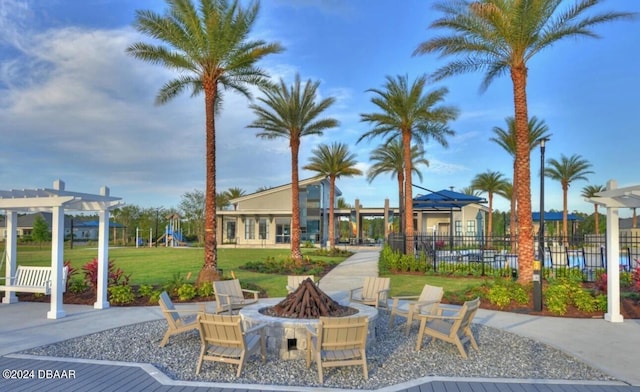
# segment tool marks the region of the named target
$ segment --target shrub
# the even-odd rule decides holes
[[[159,302],[160,296],[162,292],[158,290],[159,291],[155,291],[150,295],[149,299],[149,303],[155,305],[157,305]]]
[[[174,273],[171,280],[169,281],[163,286],[164,290],[166,290],[170,296],[174,296],[177,295],[177,291],[182,285],[186,283],[186,281],[182,274],[178,273]]]
[[[209,297],[213,295],[214,293],[212,282],[204,282],[200,284],[200,285],[197,289],[198,295],[202,297]]]
[[[183,285],[179,287],[177,291],[179,299],[183,301],[187,301],[193,299],[196,295],[196,289],[193,285],[188,283],[184,283]]]
[[[527,304],[529,300],[528,292],[522,285],[509,279],[500,278],[496,278],[491,285],[487,293],[487,299],[493,304],[494,304],[500,308],[504,308],[510,304],[512,300],[517,302],[519,304]]]
[[[68,286],[67,290],[72,293],[77,294],[84,293],[82,292],[86,291],[89,286],[87,284],[84,280],[80,278],[75,278],[77,279],[67,280],[67,286]]]
[[[116,285],[108,288],[110,302],[116,304],[127,304],[131,303],[135,300],[135,296],[130,285]]]
[[[154,290],[153,286],[144,284],[142,285],[140,285],[138,289],[138,295],[141,297],[149,297],[153,294]]]
[[[108,287],[117,285],[126,286],[129,284],[130,275],[125,275],[123,271],[119,268],[116,268],[113,260],[108,260],[108,281],[107,283]],[[84,277],[87,284],[95,291],[97,291],[98,273],[98,259],[96,257],[91,261],[86,263],[82,268],[84,272]]]

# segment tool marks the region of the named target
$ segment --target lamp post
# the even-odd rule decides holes
[[[534,267],[533,297],[534,303],[534,311],[542,311],[542,281],[544,265],[544,260],[545,256],[544,251],[544,232],[545,234],[544,225],[544,183],[545,157],[544,159],[545,151],[545,144],[550,138],[542,138],[540,141],[541,163],[540,174],[540,201],[539,224],[539,261]]]

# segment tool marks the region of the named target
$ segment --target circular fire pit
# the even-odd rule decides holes
[[[305,357],[307,347],[306,343],[307,333],[307,327],[315,327],[319,319],[304,319],[275,317],[263,314],[265,308],[273,307],[284,298],[272,298],[270,299],[262,299],[257,303],[242,308],[239,312],[245,328],[250,328],[259,324],[266,324],[267,350],[278,352],[280,359],[300,359]],[[355,314],[346,317],[368,316],[369,320],[369,334],[367,343],[375,341],[375,321],[379,315],[376,308],[356,303],[349,303],[348,292],[337,292],[329,295],[335,300],[340,303],[356,310]]]

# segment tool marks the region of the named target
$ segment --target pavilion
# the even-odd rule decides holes
[[[64,262],[64,221],[65,211],[91,211],[98,212],[99,219],[98,226],[98,275],[97,298],[93,308],[104,309],[110,307],[107,300],[109,219],[110,210],[121,205],[121,198],[110,196],[109,188],[101,187],[99,195],[67,191],[64,182],[56,179],[53,184],[53,188],[0,191],[0,209],[6,210],[7,235],[5,248],[6,252],[6,261],[5,276],[7,280],[14,275],[17,264],[17,212],[27,212],[48,211],[52,213],[52,249],[51,254],[52,280],[50,308],[46,318],[55,319],[64,317],[62,277]],[[15,292],[6,290],[2,302],[6,304],[18,302]]]

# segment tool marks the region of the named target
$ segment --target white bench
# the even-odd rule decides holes
[[[51,295],[52,281],[52,268],[50,267],[24,266],[18,265],[14,276],[9,279],[4,285],[0,285],[0,291],[24,292],[35,293],[41,293],[47,295]],[[62,284],[62,292],[66,291],[66,282],[68,271],[66,265],[63,269]],[[0,281],[6,280],[6,278],[1,277]]]

